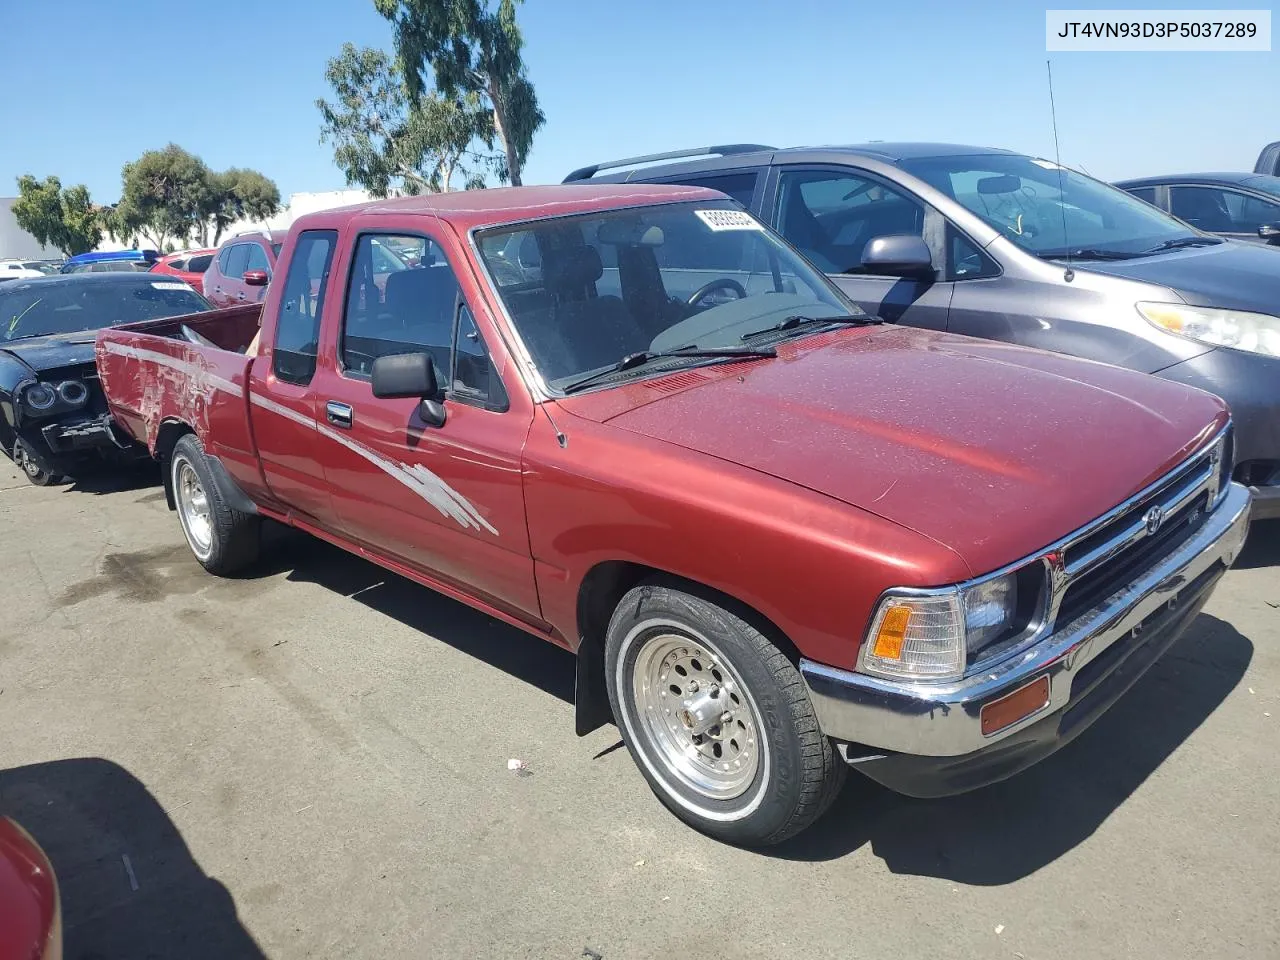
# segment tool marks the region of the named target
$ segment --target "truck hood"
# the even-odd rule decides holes
[[[1165,286],[1175,291],[1189,304],[1274,314],[1280,313],[1280,248],[1242,241],[1228,240],[1212,246],[1190,248],[1165,254],[1128,260],[1079,264],[1080,268],[1093,272],[1132,279]]]
[[[960,554],[976,576],[1022,558],[1077,529],[1151,483],[1208,440],[1228,420],[1224,403],[1207,393],[1123,369],[1011,345],[909,328],[888,327],[831,332],[780,345],[778,359],[697,368],[651,381],[559,401],[570,412],[751,468],[866,510],[935,540]]]
[[[47,370],[83,364],[92,364],[95,358],[94,351],[96,332],[91,330],[72,333],[29,338],[8,342],[0,341],[0,349],[19,360],[36,374]]]

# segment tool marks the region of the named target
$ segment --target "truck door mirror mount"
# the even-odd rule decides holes
[[[419,412],[424,422],[433,427],[443,426],[446,418],[442,392],[437,381],[434,363],[430,354],[425,352],[386,355],[375,359],[371,372],[371,385],[373,396],[382,399],[414,398],[421,401]]]
[[[870,240],[864,249],[861,263],[864,273],[923,279],[932,279],[935,273],[929,248],[922,236],[911,234],[895,234],[876,237]]]
[[[1274,243],[1280,243],[1280,222],[1275,222],[1261,225],[1258,229],[1257,233],[1260,238]]]

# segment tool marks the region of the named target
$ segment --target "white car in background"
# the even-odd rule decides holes
[[[47,265],[38,261],[11,260],[0,260],[0,282],[9,280],[24,279],[33,279],[49,275],[56,271]]]

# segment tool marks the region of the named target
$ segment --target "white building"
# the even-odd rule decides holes
[[[18,225],[11,209],[17,198],[0,198],[0,260],[7,259],[58,259],[62,254],[56,249],[42,246],[37,240]]]

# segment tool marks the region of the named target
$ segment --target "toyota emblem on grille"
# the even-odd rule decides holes
[[[1153,535],[1157,533],[1163,524],[1164,518],[1164,511],[1161,506],[1157,505],[1150,508],[1144,516],[1145,527],[1148,535]]]

